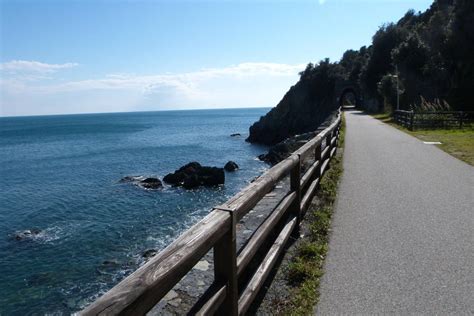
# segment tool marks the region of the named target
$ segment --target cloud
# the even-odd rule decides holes
[[[130,74],[110,74],[102,77],[79,80],[60,81],[51,79],[45,80],[29,81],[19,75],[11,75],[7,80],[3,80],[2,88],[4,96],[2,101],[5,105],[3,111],[3,115],[70,113],[124,111],[205,108],[272,106],[276,104],[284,94],[298,79],[298,72],[305,68],[304,64],[289,64],[258,62],[247,62],[220,68],[207,68],[191,72],[142,75]]]
[[[103,78],[71,81],[55,85],[50,85],[41,87],[37,87],[37,90],[45,93],[52,93],[72,91],[97,90],[138,89],[144,93],[148,93],[154,89],[163,87],[167,87],[175,89],[182,93],[194,93],[199,89],[199,85],[207,81],[218,78],[231,78],[237,80],[252,77],[264,76],[279,77],[293,76],[303,69],[306,65],[302,64],[293,65],[273,63],[251,63],[249,62],[222,68],[207,68],[195,72],[172,74],[140,75],[120,74],[109,74]]]
[[[325,4],[327,0],[319,0],[319,4],[321,5]]]
[[[70,63],[58,64],[49,64],[36,61],[17,60],[13,60],[8,62],[2,63],[0,65],[0,71],[6,71],[12,73],[22,72],[45,73],[52,73],[62,69],[72,68],[78,66],[78,64],[69,62]]]

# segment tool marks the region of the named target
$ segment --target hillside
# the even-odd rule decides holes
[[[300,74],[300,79],[285,95],[275,108],[251,126],[248,141],[266,144],[275,144],[291,136],[313,130],[337,107],[336,101],[339,96],[334,94],[336,81],[350,80],[358,84],[361,90],[362,104],[376,104],[375,110],[393,110],[396,103],[396,79],[393,75],[398,74],[400,86],[400,109],[412,109],[420,105],[423,99],[430,101],[439,100],[447,101],[454,110],[474,110],[472,99],[472,89],[474,85],[474,0],[435,0],[429,9],[422,13],[410,10],[396,23],[385,24],[374,34],[371,45],[362,47],[358,50],[347,50],[339,62],[331,62],[327,59],[315,65],[310,63]]]
[[[316,71],[312,71],[311,76],[307,76],[302,74],[300,79],[285,95],[278,105],[250,127],[250,135],[247,140],[251,142],[256,142],[271,145],[275,144],[291,136],[316,129],[325,119],[331,111],[335,109],[333,100],[334,96],[334,83],[337,77],[332,71],[332,64],[327,60],[320,63]]]

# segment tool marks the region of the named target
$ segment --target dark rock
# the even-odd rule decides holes
[[[260,176],[258,176],[254,177],[254,178],[250,180],[250,183],[252,183],[256,181],[259,177]]]
[[[183,182],[183,181],[186,176],[183,172],[174,172],[176,173],[171,173],[166,175],[163,179],[164,182],[173,185],[178,185]]]
[[[155,256],[158,252],[156,249],[149,249],[145,251],[142,255],[143,258],[148,259],[149,259]]]
[[[197,162],[192,162],[183,166],[179,169],[178,170],[179,172],[183,172],[187,175],[190,175],[195,173],[200,169],[203,167]]]
[[[162,183],[159,179],[155,178],[147,178],[141,181],[140,181],[139,185],[144,188],[149,189],[158,189],[163,187]]]
[[[265,161],[271,165],[274,165],[285,159],[291,155],[291,153],[295,151],[303,145],[309,140],[315,137],[318,132],[312,132],[294,136],[290,138],[286,139],[286,140],[275,145],[270,148],[267,154],[263,154],[258,156],[259,160]]]
[[[234,161],[229,161],[225,164],[224,168],[226,171],[231,172],[236,170],[240,168],[239,167]]]
[[[104,266],[115,266],[119,265],[119,262],[116,260],[104,260],[101,265]]]
[[[163,179],[163,181],[169,184],[177,186],[182,184],[183,183],[185,178],[190,175],[196,173],[196,171],[203,167],[197,162],[190,162],[177,170],[176,169],[174,173],[167,174]]]
[[[191,162],[181,167],[178,171],[191,171],[199,169],[202,167],[200,163],[196,162]]]
[[[301,80],[296,84],[290,88],[278,105],[269,111],[266,115],[262,117],[250,127],[247,141],[253,143],[259,143],[269,145],[274,145],[294,135],[303,133],[313,131],[332,115],[330,114],[337,109],[337,105],[333,102],[334,98],[334,85],[332,82],[329,86],[317,88],[316,86],[320,84],[311,80]]]
[[[143,180],[142,179],[141,183],[147,183],[152,184],[157,183],[161,183],[161,181],[159,179],[155,178],[147,178]]]
[[[184,179],[182,186],[187,189],[192,189],[197,187],[200,186],[200,182],[199,178],[197,174],[193,174],[188,176]]]
[[[213,186],[217,185],[224,184],[225,180],[224,168],[212,167],[206,167],[206,166],[201,168],[198,172],[198,176],[199,178],[201,183],[206,186]]]
[[[241,136],[241,134],[239,133],[234,133],[229,136],[234,137]]]
[[[49,272],[41,272],[29,276],[26,280],[26,282],[28,286],[38,286],[46,284],[52,279],[53,274]]]
[[[26,230],[20,231],[15,233],[13,237],[15,239],[19,241],[31,239],[39,235],[42,231],[39,229],[34,228],[30,230]]]
[[[118,181],[123,183],[126,182],[134,182],[142,180],[145,177],[141,176],[126,176],[121,179]]]
[[[173,173],[166,175],[163,179],[165,182],[176,186],[182,186],[187,189],[195,188],[201,186],[213,186],[217,185],[224,184],[225,180],[224,169],[222,168],[203,166],[196,162],[192,162],[180,168]]]
[[[163,186],[162,182],[157,178],[153,177],[135,176],[125,176],[118,182],[125,183],[132,183],[140,187],[145,189],[156,190],[162,188]]]
[[[119,261],[115,259],[110,259],[112,260],[105,260],[96,268],[96,272],[101,275],[109,275],[115,271],[116,271],[117,268],[120,267],[120,263]]]

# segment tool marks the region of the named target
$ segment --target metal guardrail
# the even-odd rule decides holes
[[[242,315],[246,312],[255,298],[292,233],[299,228],[300,222],[308,207],[319,183],[336,151],[341,123],[341,111],[339,110],[336,120],[329,126],[286,159],[277,164],[244,189],[238,193],[224,204],[216,207],[204,218],[186,231],[166,248],[82,311],[81,315],[144,315],[158,303],[193,267],[209,250],[214,249],[214,282],[208,290],[206,296],[201,298],[192,310],[194,314],[203,315],[222,313],[229,315]],[[236,248],[236,224],[246,214],[268,193],[272,191],[277,182],[288,174],[290,175],[290,190],[253,234],[239,252]],[[255,254],[260,252],[264,243],[271,243],[270,248],[251,276],[245,286],[238,288],[239,280],[248,267]],[[302,161],[311,157],[311,165],[303,175],[301,172]],[[275,233],[279,233],[275,239],[271,238]]]

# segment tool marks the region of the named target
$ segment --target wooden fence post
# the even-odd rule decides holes
[[[291,207],[291,211],[297,216],[297,220],[296,231],[300,230],[299,229],[299,225],[301,220],[302,213],[301,206],[301,187],[300,183],[301,173],[301,158],[299,154],[297,154],[298,160],[297,164],[291,169],[290,174],[290,190],[296,193],[296,197]]]
[[[214,272],[215,282],[227,285],[226,286],[226,295],[224,300],[217,312],[217,315],[225,315],[238,316],[238,295],[237,264],[236,241],[236,215],[233,210],[229,210],[228,213],[231,218],[231,227],[219,241],[214,245]],[[225,212],[227,210],[221,210]]]
[[[462,130],[463,126],[463,118],[464,116],[463,111],[461,111],[459,112],[460,120],[459,126]]]
[[[326,136],[326,146],[330,149],[327,151],[330,156],[330,154],[332,145],[331,147],[331,143],[332,137],[333,132],[331,131],[329,131]]]
[[[318,142],[320,143],[315,147],[315,161],[319,161],[318,165],[315,171],[315,178],[319,178],[320,180],[321,174],[322,156],[321,158],[322,148],[322,142]]]
[[[413,110],[410,114],[410,124],[409,128],[412,132],[414,129],[414,112]]]

